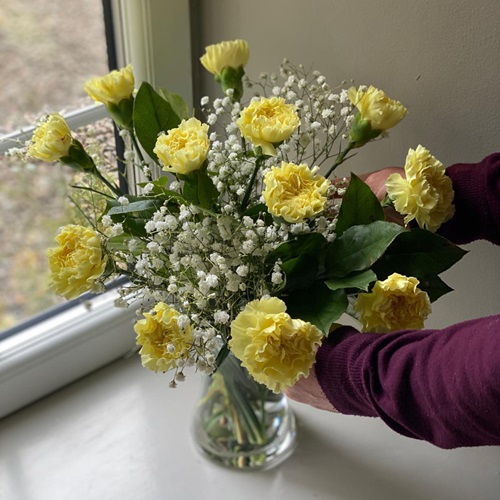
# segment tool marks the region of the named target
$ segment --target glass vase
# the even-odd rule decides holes
[[[193,435],[196,446],[203,454],[216,463],[230,468],[246,470],[263,470],[276,466],[290,456],[295,448],[296,432],[295,418],[285,395],[274,393],[254,380],[230,352],[216,372],[204,380],[202,395],[197,405],[193,423]]]

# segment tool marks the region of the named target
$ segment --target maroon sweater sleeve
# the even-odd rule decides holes
[[[458,244],[468,243],[475,240],[484,239],[500,245],[500,153],[496,153],[487,157],[477,164],[456,164],[447,168],[446,172],[452,180],[455,193],[454,203],[456,210],[454,217],[439,229],[439,234]]]
[[[318,380],[330,403],[341,413],[366,416],[379,416],[395,431],[406,436],[425,440],[444,448],[484,445],[500,445],[500,315],[465,322],[440,330],[404,331],[383,335],[358,332],[349,326],[334,331],[318,351],[315,369]],[[482,238],[500,245],[500,154],[493,154],[478,164],[459,164],[448,167],[447,172],[454,184],[456,213],[454,218],[440,229],[442,235],[459,244]]]
[[[442,448],[485,445],[500,445],[500,315],[461,323],[441,330],[401,331],[389,334],[362,334],[348,326],[334,331],[319,350],[315,367],[317,378],[330,403],[343,414],[381,417],[388,426],[402,435],[428,441]]]

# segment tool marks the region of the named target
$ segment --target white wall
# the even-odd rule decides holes
[[[402,165],[408,149],[421,143],[446,165],[458,162],[476,162],[491,152],[500,151],[500,63],[500,2],[496,0],[261,0],[200,0],[195,11],[199,25],[200,56],[205,45],[238,38],[247,39],[252,55],[246,72],[256,78],[261,71],[275,71],[285,56],[296,63],[312,64],[326,76],[332,84],[354,79],[357,84],[373,84],[406,105],[410,112],[403,122],[391,132],[390,138],[365,147],[340,173],[369,171],[389,165]],[[472,251],[444,278],[456,291],[440,299],[434,306],[434,314],[427,324],[431,328],[471,318],[500,312],[500,249],[484,242],[477,242],[466,247]],[[217,95],[219,90],[209,75],[203,72],[202,87],[204,94]]]

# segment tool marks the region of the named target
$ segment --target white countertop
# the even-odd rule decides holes
[[[397,435],[377,419],[335,415],[293,403],[298,421],[299,443],[294,455],[278,468],[263,472],[243,472],[227,470],[209,462],[195,451],[189,432],[190,420],[199,391],[200,375],[192,374],[176,391],[167,387],[170,378],[142,369],[138,356],[119,361],[0,421],[0,500],[122,500],[217,499],[260,500],[271,499],[302,500],[308,499],[389,500],[498,500],[500,496],[500,447],[445,450]]]

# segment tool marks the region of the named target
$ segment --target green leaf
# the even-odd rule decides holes
[[[355,174],[351,173],[351,178],[350,183],[343,197],[336,227],[337,234],[341,234],[351,226],[368,224],[380,220],[384,220],[384,211],[379,201],[368,185],[359,178]]]
[[[368,291],[369,285],[373,282],[377,280],[377,276],[371,269],[367,269],[367,270],[359,272],[352,273],[345,277],[326,281],[325,283],[330,290],[334,291],[340,289],[354,288],[359,289],[364,291]]]
[[[181,120],[167,101],[157,93],[149,83],[143,81],[135,98],[133,119],[135,132],[138,139],[144,149],[151,158],[158,162],[158,157],[153,151],[158,135],[178,126]]]
[[[146,185],[151,183],[154,186],[150,193],[152,195],[156,195],[160,197],[171,205],[185,204],[188,203],[184,196],[175,191],[170,190],[165,187],[168,185],[169,180],[167,176],[162,176],[157,179],[150,182],[145,182],[136,184],[140,187],[145,187]]]
[[[111,237],[107,239],[106,244],[106,248],[111,251],[119,251],[123,252],[130,253],[130,249],[128,244],[131,238],[129,234],[122,234],[120,235]],[[140,255],[146,247],[145,243],[139,240],[134,246],[135,249],[133,253],[135,255]]]
[[[348,229],[332,243],[328,245],[326,256],[326,278],[344,277],[356,271],[361,271],[370,268],[384,253],[388,247],[398,235],[406,230],[397,224],[381,221],[377,221],[370,224],[353,226]]]
[[[186,175],[178,175],[179,179],[184,180],[183,191],[183,196],[192,203],[206,209],[212,208],[216,201],[219,194],[205,168],[201,168]]]
[[[107,214],[111,216],[114,215],[130,214],[132,213],[137,215],[141,212],[149,212],[158,210],[164,203],[161,201],[150,199],[146,200],[141,200],[132,202],[126,205],[119,204],[114,206],[108,210]]]
[[[227,344],[223,344],[217,355],[215,365],[217,369],[223,362],[226,359],[230,352],[229,348]]]
[[[435,302],[438,298],[454,290],[446,284],[440,277],[436,276],[432,276],[421,279],[418,288],[428,293],[431,302]]]
[[[156,188],[166,189],[166,187],[169,183],[170,182],[170,178],[166,175],[159,175],[161,176],[156,179],[151,181],[137,183],[138,186],[143,187],[144,187],[149,184],[153,184]]]
[[[281,260],[281,267],[285,275],[285,282],[282,289],[288,291],[305,288],[317,280],[324,270],[324,253],[326,241],[323,236],[317,233],[302,234],[293,239],[282,244],[266,257],[266,263],[271,267],[277,260]]]
[[[293,294],[286,297],[282,297],[287,306],[287,312],[293,318],[298,318],[311,323],[317,327],[327,336],[331,326],[346,310],[348,305],[347,297],[344,290],[331,290],[323,283],[317,282],[307,289],[302,289]]]
[[[290,291],[306,287],[315,282],[320,274],[320,269],[321,263],[317,256],[311,253],[307,253],[285,262],[280,266],[285,275],[285,281],[282,290]]]
[[[384,279],[394,271],[407,276],[413,276],[421,279],[438,275],[448,269],[460,260],[467,252],[445,238],[424,229],[416,228],[398,235],[382,257],[373,268],[379,279]]]
[[[310,233],[308,234],[301,234],[290,240],[285,242],[280,245],[266,257],[266,261],[273,263],[279,259],[284,262],[288,260],[296,258],[305,253],[313,253],[318,251],[325,246],[326,242],[325,238],[318,233]]]
[[[141,237],[146,236],[145,224],[163,204],[163,200],[155,199],[145,199],[137,197],[136,201],[132,201],[127,205],[118,204],[115,200],[107,200],[107,213],[115,223],[121,223],[126,234]],[[134,199],[133,196],[128,198]]]
[[[159,95],[163,97],[172,107],[177,116],[181,119],[186,119],[186,120],[190,118],[190,112],[188,106],[183,97],[164,88],[159,88],[158,91]]]
[[[266,204],[262,203],[251,206],[245,210],[241,217],[246,216],[253,218],[256,218],[263,215],[265,220],[272,224],[272,217],[269,213]]]

